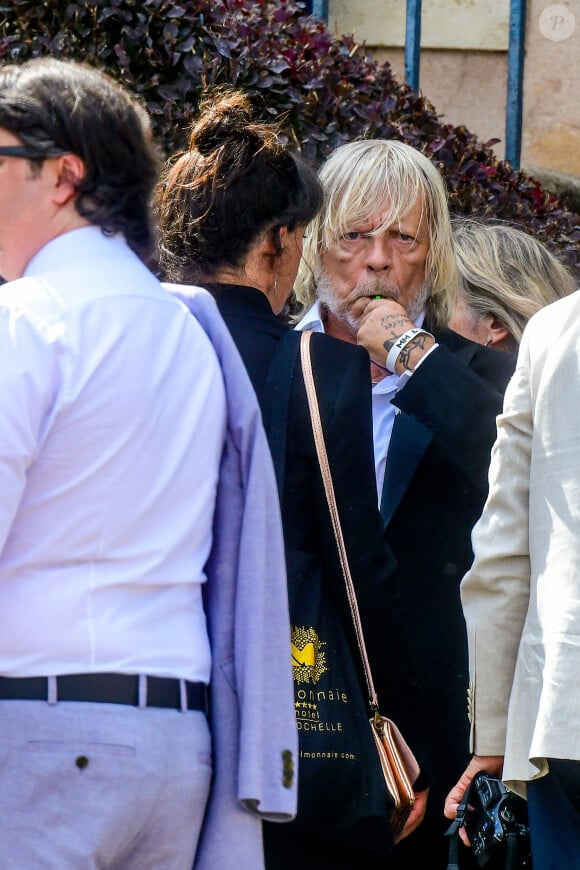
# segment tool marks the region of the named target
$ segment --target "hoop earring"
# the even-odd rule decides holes
[[[488,347],[490,345],[492,340],[490,336],[485,343],[485,345],[483,346]]]

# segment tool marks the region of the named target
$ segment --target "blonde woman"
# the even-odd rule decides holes
[[[472,220],[461,220],[454,223],[453,229],[460,280],[458,300],[449,324],[452,329],[473,341],[499,349],[514,351],[518,348],[524,328],[532,315],[545,306],[573,292],[576,288],[574,279],[569,271],[544,245],[525,232],[505,224],[495,224]]]

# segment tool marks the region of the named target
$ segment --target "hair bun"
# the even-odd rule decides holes
[[[254,121],[253,109],[247,97],[239,93],[224,93],[220,96],[211,96],[202,100],[200,107],[200,114],[191,131],[189,144],[190,150],[196,150],[204,156],[208,156],[226,142],[233,138],[245,141],[249,143],[256,143],[260,141],[256,131],[253,127]]]

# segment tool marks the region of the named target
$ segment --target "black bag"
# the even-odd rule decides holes
[[[290,617],[292,629],[291,645],[294,680],[296,720],[299,736],[298,790],[298,815],[291,827],[304,835],[327,839],[382,856],[389,855],[393,846],[390,819],[392,809],[369,722],[368,702],[348,639],[348,632],[326,586],[316,554],[287,550],[288,579],[292,585]],[[292,330],[280,342],[270,368],[267,391],[270,403],[266,427],[277,479],[281,504],[283,499],[287,419],[292,378],[296,370],[301,334]]]
[[[291,610],[291,644],[295,694],[296,719],[299,736],[298,816],[295,825],[306,834],[321,836],[380,855],[389,855],[393,846],[390,819],[392,809],[369,723],[368,701],[362,687],[345,628],[327,592],[317,561],[306,554],[289,553],[289,572],[295,585]]]
[[[457,817],[447,831],[447,836],[451,837],[448,870],[454,870],[457,866],[457,836],[460,827],[465,827],[478,866],[490,870],[531,870],[532,865],[526,801],[508,790],[500,779],[494,778],[485,772],[481,771],[476,774],[458,806]]]

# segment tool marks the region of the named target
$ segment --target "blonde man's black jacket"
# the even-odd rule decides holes
[[[396,720],[426,773],[429,768],[425,718],[421,692],[415,680],[415,672],[394,571],[394,560],[384,539],[383,526],[377,507],[372,440],[371,393],[369,359],[366,351],[320,334],[311,336],[312,361],[330,465],[370,660],[382,711]],[[290,382],[286,421],[272,418],[270,366],[281,340],[298,342],[299,336],[275,318],[265,296],[253,288],[208,284],[245,363],[262,408],[273,452],[277,452],[280,437],[285,438],[282,513],[287,555],[290,608],[308,565],[315,566],[340,610],[350,636],[353,661],[360,662],[316,454],[299,357],[293,370],[285,373]],[[292,823],[281,825],[265,825],[266,866],[275,870],[299,866],[306,868],[358,868],[374,857],[365,852],[363,842],[347,850],[327,839],[323,829],[318,837],[306,842]]]
[[[433,777],[426,818],[421,827],[395,850],[395,866],[400,870],[416,867],[444,870],[447,865],[447,844],[442,835],[448,824],[443,816],[444,798],[464,770],[469,757],[468,686],[467,640],[459,593],[460,581],[472,563],[471,531],[481,512],[487,495],[490,454],[496,435],[496,416],[501,413],[505,388],[515,366],[515,356],[473,343],[448,329],[433,332],[440,346],[419,367],[393,401],[398,408],[388,453],[381,506],[387,541],[396,557],[398,578],[419,669],[419,678],[426,694]],[[472,866],[470,854],[466,851],[461,866]]]

